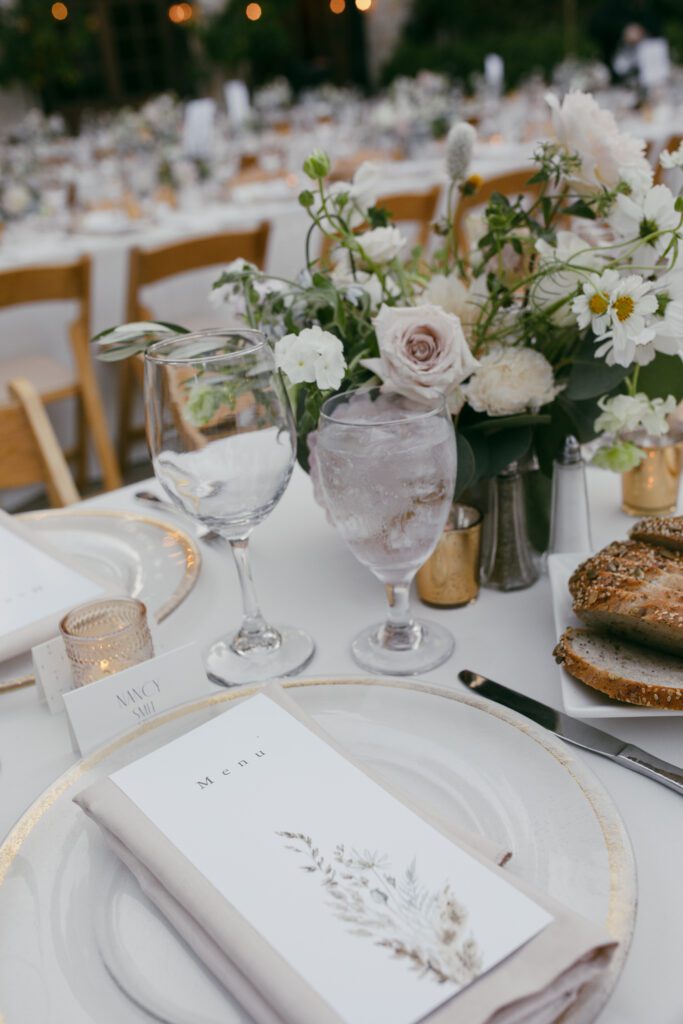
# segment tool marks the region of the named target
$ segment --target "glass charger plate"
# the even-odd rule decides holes
[[[683,710],[664,710],[618,701],[572,677],[564,668],[560,666],[561,695],[564,708],[571,715],[582,718],[653,717],[683,716]],[[574,613],[568,585],[570,577],[579,564],[587,559],[585,554],[556,554],[549,556],[548,561],[556,636],[558,641],[567,627],[587,628]]]
[[[191,591],[197,579],[200,566],[200,554],[194,541],[179,526],[149,516],[117,510],[95,509],[66,509],[27,513],[19,517],[57,551],[69,556],[75,564],[94,574],[113,592],[139,598],[157,622],[161,622],[177,608]],[[0,686],[10,687],[32,679],[31,657],[28,653],[0,664]]]
[[[562,1019],[563,1024],[592,1022],[616,982],[629,947],[637,897],[631,846],[617,810],[590,771],[555,737],[504,708],[486,704],[469,695],[394,680],[324,679],[287,682],[293,698],[355,756],[431,811],[514,851],[506,871],[525,879],[588,918],[603,923],[621,944],[611,968]],[[170,1024],[245,1024],[247,1018],[152,907],[71,798],[78,790],[216,715],[254,690],[230,691],[196,701],[147,724],[78,763],[34,803],[0,847],[0,1019],[5,1024],[146,1024],[160,1020]]]

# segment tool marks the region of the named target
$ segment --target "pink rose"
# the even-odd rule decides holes
[[[479,365],[467,345],[459,316],[445,312],[440,306],[425,304],[414,307],[390,307],[383,305],[374,322],[381,357],[362,360],[362,364],[382,380],[388,388],[416,400],[429,400],[439,393],[446,396],[451,413],[459,412],[464,400],[460,386]]]

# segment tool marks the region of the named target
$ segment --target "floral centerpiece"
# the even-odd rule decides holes
[[[465,245],[455,229],[454,214],[461,197],[475,195],[482,181],[468,172],[476,135],[470,124],[452,126],[445,151],[449,185],[445,214],[434,227],[438,241],[432,254],[413,249],[377,201],[381,180],[376,166],[363,164],[351,182],[329,182],[330,162],[323,152],[314,152],[303,165],[311,184],[298,198],[310,221],[301,273],[295,281],[273,277],[240,260],[228,266],[215,283],[212,300],[231,304],[249,326],[263,330],[274,345],[278,364],[289,384],[299,435],[298,460],[309,469],[309,437],[316,429],[321,403],[332,393],[379,380],[391,389],[417,398],[443,392],[454,419],[459,449],[458,492],[479,480],[493,477],[512,462],[535,460],[547,477],[564,438],[573,433],[583,443],[605,433],[597,460],[621,472],[639,461],[638,431],[661,434],[668,429],[667,417],[683,394],[683,265],[677,266],[683,234],[683,199],[654,181],[642,142],[620,133],[614,118],[585,93],[569,93],[562,102],[549,96],[554,137],[538,146],[525,196],[493,195],[470,225]],[[177,328],[139,323],[99,335],[101,358],[122,358]],[[328,238],[329,257],[320,257],[320,238]],[[664,166],[675,158],[665,153]]]

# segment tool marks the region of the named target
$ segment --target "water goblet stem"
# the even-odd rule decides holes
[[[419,645],[422,635],[422,629],[413,619],[411,615],[409,593],[410,581],[405,581],[398,583],[386,583],[386,592],[389,606],[387,620],[382,628],[381,639],[382,646],[389,650],[398,651],[415,649]]]
[[[232,640],[231,647],[237,654],[248,655],[257,650],[266,651],[273,651],[281,644],[281,637],[278,631],[269,626],[261,613],[252,576],[249,552],[249,537],[235,539],[229,539],[237,570],[243,606],[243,616],[241,626]]]

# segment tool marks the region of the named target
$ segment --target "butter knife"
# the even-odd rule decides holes
[[[459,673],[459,679],[471,690],[519,713],[547,729],[566,741],[586,750],[596,753],[664,785],[683,796],[683,768],[667,762],[602,730],[587,724],[538,701],[515,691],[472,671],[464,670]]]

